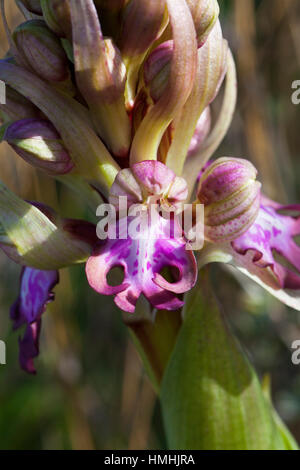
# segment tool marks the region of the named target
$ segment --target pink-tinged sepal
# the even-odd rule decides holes
[[[261,205],[257,219],[247,232],[237,239],[232,242],[232,246],[236,254],[243,256],[247,263],[246,267],[249,271],[262,279],[262,281],[275,290],[284,289],[300,290],[300,248],[293,238],[300,234],[300,205],[288,206],[281,206],[276,204],[277,208],[272,207],[272,205]],[[292,211],[296,211],[299,215],[295,217],[280,214],[279,211]],[[276,254],[281,258],[277,259]]]
[[[89,259],[86,266],[87,277],[91,287],[101,294],[108,295],[115,295],[115,302],[123,311],[134,313],[136,302],[142,293],[153,306],[158,309],[175,310],[183,306],[183,302],[175,295],[188,291],[194,286],[197,276],[197,266],[193,253],[186,250],[186,241],[181,237],[171,236],[174,232],[178,234],[179,227],[174,225],[178,223],[158,216],[155,224],[148,224],[138,239],[132,238],[128,234],[126,239],[120,239],[108,240],[104,245],[100,245]],[[120,286],[110,286],[107,281],[107,276],[110,270],[116,266],[124,268],[124,279]],[[165,280],[160,273],[165,267],[175,268],[179,274],[179,279],[172,283]],[[117,233],[126,234],[127,226],[133,218],[122,218],[117,225]]]
[[[200,150],[211,129],[211,115],[210,106],[207,106],[203,112],[198,120],[196,128],[189,147],[187,157],[195,156]]]
[[[110,193],[109,201],[118,208],[119,196],[126,196],[128,206],[137,203],[147,202],[150,197],[153,203],[154,198],[157,202],[171,206],[175,209],[180,208],[187,197],[188,193],[186,184],[183,178],[177,177],[175,173],[162,163],[157,161],[149,160],[144,161],[133,165],[131,169],[124,169],[119,172],[111,188]]]
[[[59,275],[57,271],[43,271],[27,267],[25,267],[21,273],[19,297],[12,307],[10,315],[13,322],[13,328],[17,329],[27,324],[25,333],[23,337],[19,339],[19,358],[21,367],[27,372],[32,374],[36,373],[33,360],[39,353],[39,338],[41,326],[41,317],[45,310],[48,303],[54,300],[54,296],[53,289],[59,281]]]
[[[156,196],[157,200],[163,203],[164,202],[173,207],[181,207],[182,203],[186,200],[188,193],[186,183],[183,178],[177,177],[175,173],[162,163],[157,161],[147,160],[132,166],[132,172],[142,189],[144,195],[149,197]]]

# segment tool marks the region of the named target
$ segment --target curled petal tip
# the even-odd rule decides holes
[[[219,5],[217,0],[186,0],[191,12],[193,19],[195,27],[197,37],[198,47],[201,47],[205,42],[210,32],[218,18],[219,14]]]
[[[122,46],[122,53],[125,57],[134,58],[144,54],[157,38],[161,30],[165,9],[164,2],[153,0],[142,1],[138,0],[129,0],[122,13],[122,28],[120,42]]]
[[[169,125],[185,104],[190,94],[194,84],[197,62],[197,48],[194,25],[192,19],[189,9],[186,3],[179,0],[167,0],[168,11],[173,34],[174,51],[172,55],[168,85],[160,98],[148,111],[141,123],[133,139],[130,156],[131,164],[144,160],[146,154],[148,159],[157,160],[157,153],[162,138]]]
[[[35,374],[34,359],[39,355],[39,339],[41,327],[41,317],[45,310],[48,303],[54,300],[54,296],[53,289],[59,281],[59,275],[57,271],[42,271],[27,267],[22,270],[20,282],[20,292],[17,300],[11,309],[11,318],[15,330],[25,324],[26,329],[23,337],[19,339],[19,360],[22,369],[31,374]]]

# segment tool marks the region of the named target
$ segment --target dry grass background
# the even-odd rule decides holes
[[[38,377],[26,377],[17,367],[17,334],[12,334],[8,317],[9,305],[16,295],[18,269],[0,253],[0,339],[6,339],[8,347],[8,366],[0,368],[0,448],[70,448],[74,449],[113,448],[163,448],[165,443],[159,410],[153,393],[111,300],[100,298],[89,290],[81,268],[63,271],[56,301],[48,310],[44,323],[41,358],[38,362]],[[300,2],[296,0],[220,0],[224,36],[228,39],[236,58],[239,81],[239,101],[233,124],[227,137],[217,155],[248,156],[257,167],[267,195],[283,202],[300,202],[300,173],[299,165],[300,139],[299,126],[300,108],[291,104],[291,82],[300,78]],[[243,291],[231,277],[217,267],[215,275],[217,283],[222,278],[219,294],[242,342],[247,347],[259,373],[272,372],[275,404],[300,441],[300,386],[299,369],[290,364],[290,345],[292,340],[300,338],[300,317],[248,283]],[[21,196],[27,199],[38,199],[64,211],[72,210],[73,200],[69,194],[58,194],[56,186],[52,179],[38,173],[25,163],[5,144],[0,145],[0,178]],[[12,28],[23,20],[13,1],[7,2],[8,21]],[[0,23],[0,52],[3,56],[7,50],[7,43]]]

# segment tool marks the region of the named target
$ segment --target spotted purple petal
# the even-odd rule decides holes
[[[27,267],[21,271],[20,288],[20,293],[18,298],[12,307],[10,315],[13,322],[13,328],[16,329],[25,324],[27,325],[24,337],[19,339],[19,344],[20,352],[19,356],[21,367],[26,371],[30,373],[35,373],[33,358],[37,356],[39,351],[38,343],[41,324],[41,317],[48,303],[54,300],[54,294],[52,290],[59,280],[59,276],[57,271],[43,271]]]
[[[115,295],[115,302],[123,311],[134,312],[136,303],[142,293],[153,306],[159,309],[175,310],[183,306],[183,302],[177,298],[176,294],[184,293],[192,288],[196,282],[197,272],[197,266],[193,253],[185,248],[186,244],[184,239],[174,235],[174,230],[178,235],[179,226],[174,226],[177,222],[159,216],[155,223],[150,223],[138,239],[134,239],[129,236],[125,239],[109,240],[103,245],[98,247],[88,261],[86,267],[87,278],[90,284],[98,293],[108,295]],[[110,270],[117,266],[122,267],[124,271],[124,280],[119,286],[108,286],[107,277]],[[166,267],[176,268],[180,279],[173,283],[168,282],[160,273]],[[127,233],[127,226],[133,218],[122,218],[118,223],[118,233]]]
[[[269,205],[261,205],[258,216],[255,222],[246,233],[232,242],[232,246],[236,253],[244,256],[248,254],[248,269],[263,278],[264,282],[274,289],[287,289],[300,290],[300,248],[294,240],[294,237],[300,234],[300,216],[294,217],[287,215],[280,214],[278,210],[283,211],[291,210],[300,213],[300,205],[287,206],[283,206],[264,199],[264,202]],[[278,260],[278,255],[282,258]]]
[[[159,309],[176,310],[184,304],[176,295],[188,291],[195,283],[197,275],[197,268],[194,256],[191,251],[186,250],[186,241],[177,215],[187,197],[187,188],[185,180],[179,177],[162,163],[157,161],[148,160],[134,164],[130,169],[124,169],[119,172],[111,188],[109,200],[118,211],[119,198],[127,196],[127,209],[133,209],[138,205],[138,214],[128,213],[126,217],[118,212],[118,221],[110,221],[109,230],[109,239],[97,247],[87,263],[86,267],[87,277],[90,284],[98,293],[108,295],[115,295],[115,302],[123,311],[134,312],[136,303],[142,293],[153,306]],[[110,286],[107,281],[107,276],[110,270],[115,267],[122,267],[124,272],[124,280],[119,286]],[[161,275],[161,271],[168,266],[171,272],[178,274],[178,280],[174,282],[169,282]],[[133,232],[129,229],[133,224],[139,229]],[[110,234],[118,234],[114,238]],[[170,210],[168,215],[165,210]]]

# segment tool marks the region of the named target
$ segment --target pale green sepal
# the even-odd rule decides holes
[[[18,197],[0,182],[0,225],[5,236],[9,241],[14,250],[9,253],[13,259],[21,264],[44,270],[58,269],[73,264],[84,262],[90,254],[90,250],[87,244],[81,241],[72,239],[63,230],[59,228],[45,215],[36,207],[24,201]]]
[[[164,377],[161,392],[161,400],[166,432],[170,449],[231,450],[259,450],[286,449],[285,442],[274,418],[272,406],[264,395],[257,376],[232,333],[220,311],[209,285],[208,274],[202,272],[198,286],[187,295],[184,317],[184,322]]]
[[[277,426],[277,428],[281,435],[284,442],[285,448],[285,450],[299,450],[299,447],[296,441],[287,427],[278,414],[274,408],[273,410],[273,416]]]

